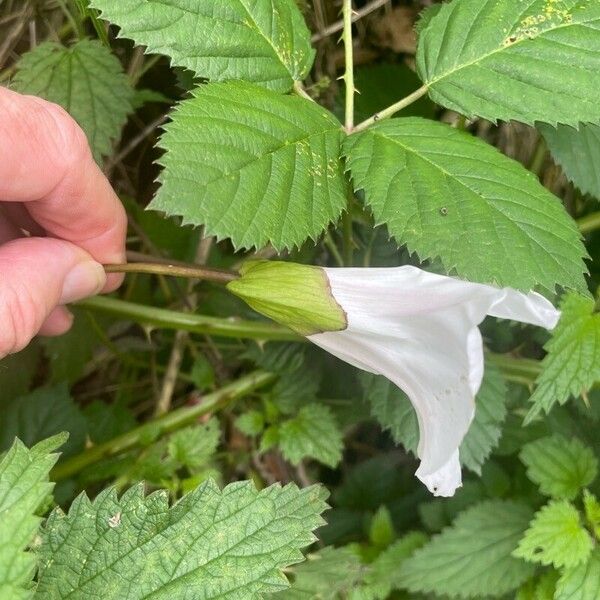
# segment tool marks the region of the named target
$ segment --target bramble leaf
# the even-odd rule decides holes
[[[555,403],[565,404],[570,397],[578,397],[589,390],[595,382],[600,381],[600,313],[594,312],[594,301],[590,298],[580,296],[576,294],[568,294],[561,304],[562,317],[545,347],[548,353],[542,362],[543,370],[536,383],[537,387],[531,398],[533,405],[527,418],[527,422],[542,411],[549,412]]]
[[[542,186],[534,175],[481,140],[442,123],[415,118],[384,121],[361,133],[349,136],[343,144],[356,189],[365,191],[366,202],[372,209],[377,224],[386,224],[392,236],[422,259],[439,258],[445,269],[469,280],[517,288],[528,291],[539,285],[552,293],[557,284],[578,289],[585,289],[583,257],[587,256],[577,229],[558,199]]]
[[[323,523],[320,513],[326,508],[324,488],[314,487],[299,490],[295,485],[274,486],[258,491],[248,482],[233,483],[221,490],[209,480],[169,508],[167,494],[161,491],[145,497],[141,486],[132,487],[119,498],[114,490],[105,490],[92,502],[84,495],[77,497],[66,516],[58,509],[51,514],[42,532],[41,561],[36,599],[49,599],[102,597],[106,599],[135,600],[146,598],[230,598],[234,600],[258,600],[263,595],[289,586],[282,569],[303,559],[300,549],[315,540],[312,531]]]
[[[552,564],[557,568],[565,567],[569,568],[574,567],[587,560],[592,550],[592,540],[589,534],[582,526],[579,513],[570,502],[564,500],[551,502],[538,511],[513,555],[533,563],[539,563],[547,566]]]
[[[120,35],[134,40],[137,44],[146,46],[149,52],[165,54],[171,58],[172,64],[190,69],[200,77],[221,81],[238,79],[252,81],[282,92],[289,91],[294,81],[301,81],[310,71],[314,56],[310,43],[310,33],[294,0],[271,0],[267,2],[251,0],[203,0],[197,3],[186,0],[92,0],[91,5],[101,11],[102,17],[121,27]]]
[[[576,438],[567,439],[559,435],[554,435],[536,440],[524,446],[520,454],[520,458],[527,468],[527,477],[540,487],[540,491],[544,494],[555,498],[574,499],[580,492],[584,488],[594,481],[598,472],[598,462],[592,450]]]
[[[24,600],[33,598],[33,578],[36,561],[35,556],[26,550],[33,540],[41,520],[35,513],[52,492],[53,485],[48,479],[49,472],[59,456],[53,453],[67,438],[64,434],[44,441],[30,449],[26,448],[21,441],[16,440],[0,462],[0,597],[12,600]]]
[[[165,168],[160,177],[162,187],[149,207],[174,215],[181,215],[185,224],[205,225],[207,235],[216,235],[219,239],[229,237],[237,248],[261,247],[269,243],[279,250],[301,244],[309,238],[316,239],[329,224],[340,216],[346,201],[346,184],[339,155],[342,132],[340,123],[323,108],[300,97],[283,96],[248,83],[233,82],[200,86],[191,97],[179,105],[161,140],[161,147],[167,152],[160,160]]]
[[[600,111],[597,102],[597,91],[600,86],[600,4],[587,0],[530,0],[526,2],[519,0],[455,0],[445,4],[421,33],[417,54],[417,70],[423,82],[428,85],[432,99],[442,105],[471,117],[480,117],[490,120],[516,120],[529,124],[536,121],[576,125],[580,122],[598,122]]]
[[[82,40],[69,48],[53,42],[46,42],[21,57],[12,85],[17,91],[42,97],[63,107],[79,124],[87,136],[95,158],[100,163],[102,156],[112,153],[112,143],[118,139],[132,109],[133,90],[117,58],[98,41]]]
[[[583,192],[594,196],[600,200],[600,126],[589,123],[579,124],[579,129],[568,126],[560,125],[556,128],[547,125],[539,124],[538,128],[546,141],[553,157],[562,168],[568,178]]]

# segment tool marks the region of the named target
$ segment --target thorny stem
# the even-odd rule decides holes
[[[256,371],[239,379],[204,397],[201,403],[195,406],[179,408],[146,423],[130,431],[104,443],[92,447],[58,465],[52,472],[51,477],[53,481],[59,481],[75,475],[87,467],[107,458],[117,456],[171,432],[175,431],[195,422],[198,418],[218,410],[240,398],[245,396],[256,390],[269,384],[275,379],[275,375],[262,371]]]
[[[138,304],[109,297],[96,296],[77,303],[77,306],[93,311],[112,315],[152,327],[156,327],[174,330],[182,330],[194,333],[241,339],[253,339],[267,341],[303,341],[304,339],[285,327],[262,321],[252,321],[233,318],[221,318],[176,311]]]
[[[137,263],[111,264],[104,265],[106,273],[142,273],[172,276],[194,279],[207,280],[219,283],[224,284],[239,278],[238,274],[234,272],[190,265],[191,266],[185,266],[178,264],[148,263]]]
[[[408,106],[427,94],[428,90],[427,84],[423,86],[408,96],[395,103],[354,127],[353,132],[356,133],[363,131],[375,123],[379,121],[392,116],[404,108]]]
[[[343,38],[345,57],[345,71],[344,78],[346,90],[345,107],[345,127],[348,134],[352,132],[354,125],[354,96],[355,92],[354,77],[353,50],[352,25],[352,0],[343,0]]]

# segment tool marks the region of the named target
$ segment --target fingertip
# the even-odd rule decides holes
[[[39,335],[47,337],[53,337],[62,335],[68,332],[73,324],[74,316],[66,307],[60,306],[54,309],[46,319],[40,328]]]

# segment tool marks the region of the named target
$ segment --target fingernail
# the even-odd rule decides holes
[[[91,261],[86,261],[78,264],[71,270],[64,281],[60,304],[69,304],[97,294],[101,291],[105,284],[106,280],[106,275],[102,266],[98,263]]]

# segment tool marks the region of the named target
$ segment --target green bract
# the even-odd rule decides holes
[[[229,283],[227,287],[230,291],[243,299],[256,311],[280,323],[305,336],[328,331],[337,331],[345,329],[347,325],[346,316],[343,310],[332,295],[326,273],[322,268],[285,262],[269,261],[251,261],[246,264],[241,272],[241,278]]]

